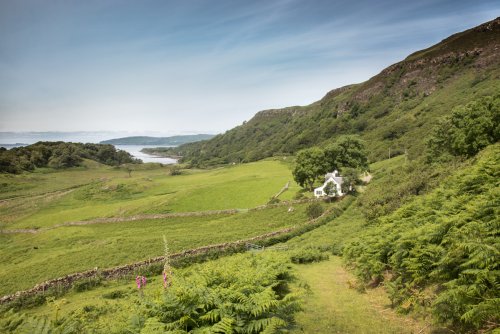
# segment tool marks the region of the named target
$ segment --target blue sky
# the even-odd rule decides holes
[[[413,52],[436,43],[450,35],[500,16],[500,1],[462,1],[296,1],[292,0],[266,1],[206,0],[152,1],[48,1],[0,0],[0,131],[108,131],[155,132],[174,134],[199,132],[218,133],[233,127],[252,117],[258,110],[313,103],[332,89],[348,84],[364,81]]]

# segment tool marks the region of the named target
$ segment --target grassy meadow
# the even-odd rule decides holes
[[[186,170],[180,175],[170,176],[168,167],[137,170],[132,172],[130,177],[125,170],[103,167],[81,170],[14,175],[0,175],[0,184],[4,184],[3,196],[12,198],[0,203],[0,221],[4,228],[35,228],[48,227],[66,222],[86,220],[101,217],[127,216],[144,213],[167,213],[250,208],[267,203],[272,196],[278,193],[285,184],[290,181],[290,189],[281,195],[279,199],[291,199],[299,188],[293,181],[288,164],[279,161],[269,160],[255,163],[208,170]]]
[[[179,176],[171,176],[162,168],[132,172],[131,178],[122,171],[106,170],[109,178],[77,187],[72,192],[32,207],[33,214],[46,222],[39,227],[50,227],[33,234],[0,234],[0,254],[3,260],[0,273],[2,294],[28,288],[41,281],[73,272],[99,267],[110,267],[161,255],[163,251],[162,235],[166,235],[171,252],[210,244],[233,241],[307,222],[306,204],[295,204],[291,213],[285,205],[260,210],[244,210],[265,203],[291,178],[287,163],[267,160],[251,164],[203,171],[192,170]],[[448,329],[434,323],[431,317],[414,319],[411,315],[402,315],[392,308],[390,297],[383,284],[374,289],[366,288],[343,263],[339,255],[366,230],[377,226],[377,219],[417,201],[420,194],[432,193],[436,183],[448,177],[460,164],[448,169],[419,170],[423,178],[415,177],[414,170],[421,166],[401,156],[371,164],[370,169],[373,178],[369,184],[359,187],[357,194],[331,204],[323,203],[323,207],[343,206],[345,211],[321,226],[282,243],[284,250],[271,250],[255,253],[255,266],[263,258],[277,258],[287,268],[285,276],[292,283],[286,289],[301,296],[302,312],[297,313],[294,325],[288,328],[293,334],[304,333],[451,333]],[[51,323],[66,326],[62,321],[76,321],[87,330],[110,333],[121,333],[126,326],[133,332],[138,328],[163,327],[152,318],[149,307],[154,304],[171,305],[164,295],[161,276],[148,276],[148,287],[140,292],[131,277],[107,281],[87,291],[71,290],[62,297],[22,311],[31,319],[49,319]],[[197,217],[177,217],[138,220],[126,222],[54,227],[49,217],[58,211],[68,215],[73,205],[79,213],[71,219],[59,219],[58,223],[100,217],[124,216],[143,213],[189,212],[231,208],[243,209],[233,213],[215,214]],[[246,269],[238,266],[239,255],[230,255],[205,264],[173,269],[176,275],[189,278],[200,268],[224,268],[226,278]],[[136,203],[136,209],[116,214],[85,215],[93,205],[103,211],[121,202]],[[138,187],[151,182],[152,186],[134,194],[123,195],[119,191],[108,193],[102,187],[114,188]],[[27,216],[4,224],[4,228],[30,227]],[[283,193],[280,199],[291,199],[299,188],[291,182],[291,189]],[[155,200],[155,193],[168,203],[163,211]],[[189,286],[185,292],[203,295],[197,286]],[[176,189],[169,201],[164,193],[168,189]],[[4,318],[11,322],[17,315],[9,312]],[[73,172],[98,174],[98,169]],[[189,202],[189,193],[197,198],[198,202]],[[236,198],[243,188],[253,189]],[[221,194],[232,194],[227,199]],[[256,196],[247,196],[250,191]]]
[[[142,260],[161,255],[163,250],[162,234],[168,239],[171,251],[175,252],[207,245],[243,239],[303,223],[308,219],[305,213],[306,204],[294,205],[295,211],[289,212],[286,206],[229,215],[220,215],[201,217],[181,217],[116,223],[96,224],[77,226],[66,226],[44,231],[34,234],[0,234],[0,255],[3,260],[1,265],[0,278],[4,283],[0,289],[2,295],[31,287],[39,282],[71,273],[91,269],[95,267],[105,268]]]
[[[44,170],[32,174],[12,175],[1,175],[1,183],[10,185],[2,196],[11,198],[0,203],[0,216],[3,230],[26,228],[43,228],[34,233],[0,233],[0,278],[4,283],[0,288],[1,295],[32,287],[37,283],[71,273],[91,269],[95,267],[104,268],[120,265],[161,255],[163,250],[162,235],[167,237],[171,250],[175,252],[211,244],[234,241],[303,223],[308,219],[305,210],[305,204],[294,206],[294,211],[288,213],[288,207],[284,206],[253,211],[246,209],[265,204],[292,178],[287,164],[273,159],[255,163],[208,170],[195,170],[183,171],[182,175],[170,176],[168,168],[156,166],[141,166],[129,176],[126,171],[97,165],[88,168],[51,172]],[[53,227],[58,224],[101,217],[120,217],[144,213],[170,213],[230,209],[244,209],[235,214],[221,214],[201,216],[135,220],[126,222]],[[281,195],[279,199],[291,199],[299,188],[290,181],[290,189]]]
[[[355,277],[342,266],[342,260],[338,257],[332,257],[328,261],[303,265],[297,268],[297,278],[302,285],[307,285],[309,289],[305,300],[304,307],[307,311],[299,313],[296,318],[296,325],[292,333],[296,334],[305,333],[339,333],[392,334],[431,333],[431,328],[423,320],[417,320],[397,314],[391,307],[389,299],[382,287],[362,293],[354,288]]]
[[[352,202],[343,214],[324,225],[290,240],[284,244],[286,250],[255,252],[256,261],[261,257],[278,257],[285,264],[295,256],[315,256],[329,254],[330,260],[317,263],[289,265],[289,273],[295,278],[289,289],[293,291],[302,291],[303,311],[297,314],[293,333],[393,333],[430,332],[431,328],[426,323],[396,314],[390,307],[389,299],[382,288],[362,294],[355,288],[355,278],[343,268],[340,258],[331,255],[340,253],[345,242],[353,239],[367,224],[360,202],[363,197],[372,196],[369,189],[379,189],[393,178],[396,171],[404,167],[405,161],[401,156],[388,161],[380,162],[371,166],[374,177],[371,184],[356,199],[345,199]],[[202,217],[186,217],[107,224],[62,227],[32,235],[11,235],[12,245],[18,245],[18,251],[11,257],[25,262],[10,266],[8,278],[14,276],[23,281],[23,272],[35,265],[33,256],[38,250],[38,268],[47,274],[60,270],[57,264],[64,266],[68,269],[78,267],[81,260],[88,259],[94,264],[80,267],[86,269],[99,262],[112,265],[161,254],[163,249],[161,234],[166,234],[172,251],[213,243],[233,240],[300,223],[306,220],[305,205],[294,205],[295,211],[289,213],[287,206],[222,215]],[[102,285],[88,291],[77,292],[73,290],[60,299],[26,310],[27,314],[34,317],[46,317],[52,320],[77,318],[100,331],[113,333],[126,326],[131,326],[141,318],[142,303],[157,302],[163,292],[161,276],[148,276],[148,286],[140,293],[132,279],[122,279],[102,282]],[[29,249],[36,238],[45,238],[51,250]],[[223,267],[235,262],[239,254],[218,259],[213,265]],[[175,276],[189,275],[200,267],[188,267],[183,269],[175,269]],[[72,244],[75,250],[68,254],[64,253]],[[54,261],[44,261],[44,257],[52,255]],[[42,269],[43,265],[51,262],[55,264]],[[60,234],[57,246],[53,238]],[[230,167],[231,173],[238,168]],[[77,259],[72,264],[71,257]],[[232,272],[229,266],[228,275]],[[40,281],[39,277],[32,282]]]

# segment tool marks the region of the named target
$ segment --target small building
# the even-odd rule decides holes
[[[331,173],[327,173],[325,176],[325,181],[322,186],[314,189],[314,194],[316,198],[327,196],[334,197],[339,196],[343,196],[344,194],[342,191],[343,178],[342,178],[337,170],[336,170]]]

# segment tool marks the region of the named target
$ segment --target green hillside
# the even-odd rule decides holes
[[[498,326],[500,293],[498,286],[500,277],[499,264],[499,235],[500,227],[498,218],[499,200],[499,171],[500,148],[498,144],[491,146],[469,162],[472,166],[465,166],[427,195],[421,196],[393,213],[383,217],[374,224],[368,226],[343,248],[344,256],[362,281],[373,286],[384,282],[393,304],[405,312],[413,311],[433,314],[442,323],[463,329],[476,330],[484,326]]]
[[[114,167],[82,160],[86,165],[70,169],[34,168],[33,172],[0,173],[0,275],[2,295],[35,286],[39,289],[0,298],[0,332],[12,333],[429,333],[499,333],[500,325],[500,168],[500,18],[454,35],[429,48],[413,54],[365,82],[331,91],[323,99],[308,106],[262,111],[246,123],[210,140],[170,149],[166,154],[181,154],[186,163],[174,174],[172,167],[144,164]],[[346,181],[350,171],[358,172],[347,197],[318,199],[292,179],[304,153],[315,150],[321,154],[306,167],[313,169],[331,157]],[[82,270],[73,281],[58,280],[44,286],[42,281]],[[360,146],[355,152],[364,159],[356,166],[345,140]],[[107,277],[110,268],[127,264],[127,269]],[[357,136],[363,139],[371,162],[367,168],[364,150]],[[225,163],[217,168],[192,168]]]
[[[253,161],[278,154],[292,154],[303,148],[324,144],[343,134],[359,134],[366,142],[371,161],[378,161],[394,155],[402,154],[406,149],[411,158],[421,155],[424,149],[423,141],[438,118],[449,113],[453,107],[463,104],[473,99],[500,91],[500,17],[475,28],[456,34],[429,48],[412,54],[404,60],[389,67],[364,83],[347,86],[330,91],[321,100],[306,106],[297,106],[280,109],[265,110],[258,113],[249,121],[207,141],[183,145],[170,151],[183,157],[183,161],[198,165]]]
[[[175,146],[187,143],[195,142],[209,139],[215,136],[214,135],[206,134],[198,134],[194,135],[184,135],[165,137],[138,136],[136,136],[119,138],[102,141],[100,142],[101,144],[124,145],[162,145]]]

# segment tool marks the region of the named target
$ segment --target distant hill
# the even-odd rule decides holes
[[[431,47],[414,53],[400,62],[390,66],[365,82],[332,90],[320,100],[307,106],[296,106],[278,109],[260,111],[250,120],[207,141],[187,144],[171,149],[170,154],[183,156],[183,161],[196,166],[254,161],[275,155],[293,154],[299,150],[313,146],[321,146],[333,141],[340,135],[357,134],[365,141],[371,161],[378,161],[407,151],[411,158],[419,156],[423,153],[427,136],[439,118],[450,113],[453,108],[485,95],[493,95],[500,91],[500,17],[479,26],[454,35]]]
[[[119,138],[102,141],[100,142],[101,144],[124,145],[157,145],[176,146],[188,143],[196,142],[204,140],[211,139],[215,135],[205,134],[197,134],[195,135],[183,135],[167,137],[159,137],[139,136],[135,136]]]

